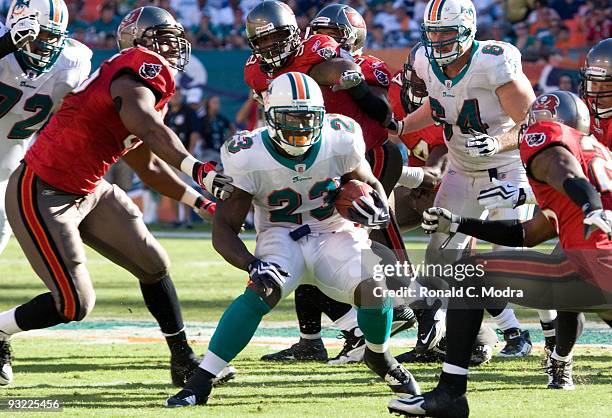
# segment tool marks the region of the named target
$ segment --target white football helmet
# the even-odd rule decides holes
[[[68,10],[64,0],[12,0],[7,16],[6,23],[10,29],[19,19],[27,16],[34,15],[38,12],[38,19],[40,26],[40,31],[37,38],[15,52],[17,58],[23,66],[39,74],[49,71],[55,63],[64,47],[68,22]]]
[[[447,66],[458,58],[469,49],[474,40],[476,31],[476,12],[473,3],[469,0],[430,0],[425,8],[424,21],[421,27],[421,38],[424,45],[426,55],[430,60],[434,60],[440,67]],[[456,31],[456,36],[449,39],[441,40],[432,39],[432,33],[447,33]]]
[[[316,143],[321,139],[321,132],[325,111],[322,93],[319,86],[312,78],[305,74],[297,72],[290,72],[281,75],[272,81],[264,98],[264,107],[268,131],[272,140],[284,151],[291,156],[297,157],[305,153]]]

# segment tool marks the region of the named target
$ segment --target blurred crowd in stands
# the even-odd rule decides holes
[[[556,55],[566,57],[580,54],[582,49],[612,35],[612,7],[610,2],[605,0],[474,0],[478,18],[478,38],[509,41],[518,46],[526,61],[535,61]],[[171,11],[185,27],[195,48],[206,49],[247,49],[244,34],[244,20],[249,10],[262,0],[155,0],[155,4]],[[373,49],[404,47],[413,45],[420,37],[419,30],[427,0],[344,0],[364,15],[368,29],[367,47]],[[72,36],[95,48],[115,48],[115,31],[122,16],[135,7],[154,3],[148,0],[66,0],[70,14],[70,29]],[[322,7],[331,2],[318,0],[286,0],[296,14],[299,26],[305,28],[308,23]],[[10,0],[0,0],[4,16]]]

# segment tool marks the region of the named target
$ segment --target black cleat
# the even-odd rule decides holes
[[[366,346],[363,334],[357,337],[356,333],[360,328],[355,328],[349,331],[341,331],[341,335],[340,338],[344,338],[345,342],[341,351],[337,356],[328,361],[328,365],[339,365],[351,363],[355,363],[363,361]]]
[[[398,363],[393,366],[387,373],[384,378],[390,388],[396,393],[403,397],[412,397],[421,393],[419,385],[409,371],[402,365]]]
[[[497,354],[502,357],[526,357],[531,352],[532,344],[528,330],[521,330],[518,328],[511,328],[503,332],[503,336],[506,343],[505,347]]]
[[[446,347],[446,339],[444,336],[437,345],[433,349],[424,352],[420,352],[415,349],[401,354],[395,357],[398,362],[403,363],[437,363],[443,361],[445,357]]]
[[[210,394],[212,390],[214,380],[211,374],[198,367],[196,371],[192,373],[191,377],[184,388],[175,395],[169,398],[165,401],[164,406],[170,408],[186,407],[188,406],[203,405],[207,403]]]
[[[168,408],[175,408],[192,406],[201,405],[206,405],[209,396],[199,396],[193,391],[189,389],[183,389],[175,395],[169,398],[165,401],[164,406]]]
[[[183,355],[172,355],[170,361],[172,384],[177,387],[184,387],[186,383],[192,375],[197,369],[201,361],[192,351]]]
[[[413,310],[405,305],[394,307],[393,312],[393,319],[391,331],[391,337],[401,332],[409,329],[413,327],[417,322],[416,316]]]
[[[0,340],[0,386],[4,386],[9,384],[13,381],[12,360],[13,360],[11,348],[9,340]]]
[[[469,407],[465,394],[459,395],[453,395],[445,390],[438,387],[432,391],[410,398],[397,398],[390,401],[388,405],[388,409],[390,413],[410,417],[419,417],[423,416],[445,418],[467,418],[469,415]]]
[[[573,360],[564,361],[558,360],[549,355],[547,360],[546,371],[549,377],[548,386],[549,389],[553,389],[574,390],[575,388],[572,377]]]
[[[327,351],[321,339],[313,339],[313,340],[301,338],[299,341],[288,348],[275,353],[265,355],[261,357],[261,360],[266,361],[327,361],[328,357]]]
[[[415,347],[415,351],[418,353],[423,353],[433,349],[442,339],[445,333],[445,326],[444,321],[437,320],[435,316],[438,310],[436,309],[423,309],[416,311],[416,316],[418,321],[417,340]]]

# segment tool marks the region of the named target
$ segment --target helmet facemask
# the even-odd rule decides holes
[[[424,81],[417,76],[412,66],[409,62],[405,62],[401,76],[402,85],[400,92],[400,97],[403,107],[407,113],[412,113],[421,106],[428,95],[427,89]]]
[[[295,107],[271,107],[266,113],[266,119],[269,126],[272,140],[284,151],[292,157],[297,157],[303,155],[315,144],[321,139],[321,133],[325,112],[324,107],[312,106],[299,106]]]
[[[612,113],[612,74],[606,74],[606,70],[594,67],[582,68],[582,83],[581,88],[582,96],[585,100],[593,116],[599,119],[605,119],[610,117]]]
[[[455,26],[442,26],[430,25],[423,23],[421,27],[421,40],[425,48],[425,54],[428,59],[436,62],[441,67],[447,66],[464,54],[472,44],[474,39],[474,34],[471,29],[463,25]],[[433,41],[430,36],[435,33],[444,34],[455,33],[455,35],[439,41]]]
[[[255,36],[248,39],[249,46],[252,50],[254,55],[258,56],[267,66],[274,70],[281,68],[286,64],[290,57],[296,53],[301,43],[298,27],[285,26],[284,27],[276,28],[267,31],[263,31]]]
[[[362,54],[363,48],[357,48],[356,44],[357,36],[356,32],[352,31],[350,27],[336,23],[327,22],[327,23],[320,21],[319,22],[315,19],[307,28],[306,37],[316,34],[320,34],[330,36],[340,44],[341,48],[352,54],[350,55],[358,56]]]
[[[53,66],[59,57],[63,49],[67,33],[58,26],[53,25],[51,26],[41,26],[38,37],[33,41],[27,44],[21,49],[15,52],[21,63],[28,69],[40,74],[50,71]]]
[[[182,26],[164,25],[147,28],[140,39],[135,42],[161,55],[168,61],[169,65],[179,71],[183,71],[189,60],[191,52],[191,43],[185,38]]]

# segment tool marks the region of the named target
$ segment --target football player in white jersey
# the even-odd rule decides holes
[[[68,10],[63,0],[12,0],[6,20],[6,26],[0,24],[0,122],[0,255],[8,243],[11,233],[5,210],[5,195],[9,177],[23,158],[29,143],[50,116],[59,106],[64,96],[86,79],[91,69],[91,50],[79,42],[66,37],[66,29],[68,22]],[[0,371],[0,385],[10,384],[13,376],[10,365],[11,355],[8,343],[0,337],[0,358],[3,365]]]
[[[493,181],[509,181],[528,188],[527,178],[517,150],[518,135],[529,108],[535,97],[531,84],[522,71],[520,51],[511,44],[495,41],[475,41],[476,15],[474,6],[470,0],[430,0],[426,6],[422,31],[423,46],[417,51],[414,66],[416,73],[426,84],[429,97],[421,108],[397,122],[396,128],[401,133],[419,130],[435,121],[443,125],[448,152],[449,165],[435,200],[435,205],[451,209],[464,216],[497,220],[510,219],[528,220],[532,215],[533,205],[527,205],[515,208],[498,208],[487,211],[477,200],[480,190],[498,185]],[[522,331],[513,311],[509,308],[489,311],[503,332],[506,345],[499,354],[509,357],[526,355],[532,350],[528,332]],[[436,233],[432,235],[427,250],[427,260],[432,263],[456,260],[472,238],[458,233],[450,237]],[[542,311],[540,316],[544,330],[553,330],[554,311]]]
[[[339,182],[354,179],[366,182],[375,189],[369,198],[362,198],[367,207],[353,221],[370,228],[381,228],[390,220],[382,185],[373,175],[364,156],[365,145],[360,126],[348,117],[332,114],[326,115],[321,90],[313,79],[302,73],[290,72],[277,77],[270,85],[264,103],[267,126],[249,133],[238,134],[222,147],[221,158],[226,174],[232,176],[235,190],[230,199],[218,204],[213,229],[213,246],[230,264],[247,272],[250,279],[245,292],[227,308],[218,325],[202,362],[183,390],[166,401],[167,407],[180,407],[206,403],[212,387],[212,381],[221,369],[244,349],[255,332],[261,319],[281,300],[303,283],[315,285],[331,298],[357,306],[358,324],[366,339],[365,363],[386,381],[394,392],[409,396],[421,393],[411,374],[390,355],[388,345],[392,316],[392,302],[374,288],[384,288],[384,282],[374,280],[374,268],[382,258],[372,252],[367,230],[339,216],[328,194]],[[256,247],[253,255],[237,235],[251,204],[255,207]]]
[[[92,52],[85,45],[66,37],[66,29],[68,22],[68,10],[63,0],[32,0],[28,1],[12,0],[6,20],[6,26],[0,24],[0,67],[0,95],[4,98],[0,103],[0,254],[10,239],[11,231],[4,210],[5,192],[9,176],[23,157],[29,142],[61,102],[63,97],[82,82],[90,73]]]

